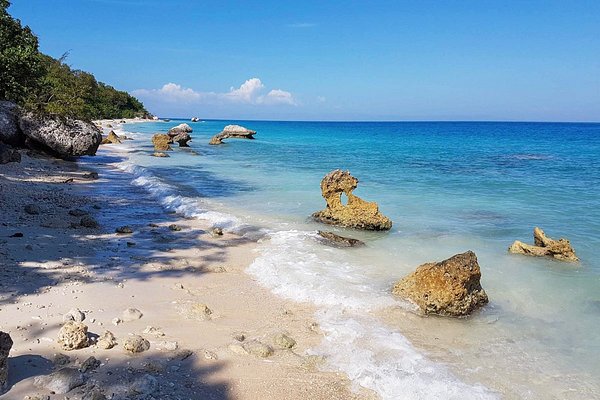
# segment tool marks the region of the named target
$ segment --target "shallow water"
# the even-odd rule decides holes
[[[600,261],[595,257],[600,241],[600,124],[492,123],[390,123],[238,122],[257,131],[256,140],[230,140],[223,146],[208,146],[208,139],[233,120],[190,123],[193,128],[191,149],[175,149],[169,158],[151,158],[150,136],[185,121],[125,125],[137,140],[116,148],[133,149],[118,166],[132,175],[130,180],[167,208],[244,234],[247,225],[259,225],[267,235],[261,241],[258,258],[247,270],[263,284],[282,296],[319,305],[318,319],[327,338],[316,352],[327,355],[332,368],[344,370],[354,381],[379,393],[383,399],[464,398],[590,399],[600,397]],[[488,306],[468,319],[424,318],[411,313],[411,306],[389,295],[391,284],[422,263],[443,259],[469,249],[476,252],[482,271],[482,284],[491,299]],[[368,242],[367,248],[344,250],[324,247],[315,240],[314,231],[324,227],[309,220],[309,214],[325,207],[319,188],[321,177],[334,168],[349,169],[360,181],[356,195],[379,203],[380,210],[395,222],[387,234],[337,230]],[[582,262],[575,264],[506,254],[506,248],[516,239],[531,243],[533,226],[541,226],[550,237],[569,237]]]

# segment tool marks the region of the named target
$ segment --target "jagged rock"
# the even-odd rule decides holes
[[[122,321],[126,322],[130,322],[136,320],[141,319],[143,315],[143,313],[139,310],[135,308],[128,308],[122,312],[122,318],[121,316]]]
[[[175,144],[175,142],[179,144],[179,147],[189,147],[188,142],[192,140],[191,136],[187,133],[180,133],[177,135],[172,137],[172,140]]]
[[[94,125],[90,123],[78,120],[71,119],[61,120],[57,118],[41,117],[29,112],[22,114],[18,125],[28,140],[26,143],[35,148],[39,144],[42,148],[63,158],[87,155],[94,155],[102,140],[101,131]]]
[[[409,299],[417,305],[423,313],[451,316],[463,316],[468,315],[476,309],[488,303],[488,298],[480,283],[481,274],[476,255],[471,250],[440,262],[428,263],[421,265],[412,273],[405,277],[394,285],[393,294]]]
[[[133,335],[125,340],[123,347],[127,352],[132,354],[144,352],[150,348],[150,344],[147,340],[142,337],[138,335]]]
[[[104,349],[110,349],[117,345],[117,342],[115,337],[113,333],[107,330],[106,330],[100,338],[98,339],[97,344],[98,347]]]
[[[157,152],[169,151],[172,150],[171,146],[169,145],[173,143],[172,139],[169,135],[157,133],[157,134],[153,135],[152,140],[152,142],[154,146],[154,150]]]
[[[221,132],[216,135],[212,137],[209,143],[211,145],[217,145],[222,144],[224,139],[233,138],[254,139],[254,135],[256,134],[256,131],[250,130],[244,127],[237,125],[227,125]]]
[[[85,315],[82,311],[77,308],[75,309],[71,309],[70,311],[63,315],[63,322],[73,321],[77,322],[81,322],[85,319]]]
[[[39,206],[35,204],[28,204],[24,206],[24,211],[28,214],[32,215],[36,215],[40,214],[41,211]]]
[[[312,215],[317,221],[329,224],[359,229],[370,230],[387,230],[391,229],[392,221],[380,213],[376,202],[367,202],[351,193],[358,186],[358,179],[352,176],[349,171],[334,170],[326,175],[321,182],[322,195],[325,199],[327,204],[327,208]],[[341,198],[342,192],[348,197],[348,201],[347,206],[343,204]]]
[[[80,221],[80,225],[87,228],[98,228],[99,224],[98,223],[95,219],[88,215],[84,216],[83,216]]]
[[[193,129],[187,124],[183,123],[181,124],[176,126],[172,128],[168,131],[168,136],[173,137],[175,137],[179,135],[179,134],[186,133],[188,134],[193,132]]]
[[[366,244],[360,240],[346,237],[338,235],[332,232],[324,231],[318,231],[318,235],[322,238],[322,242],[327,245],[335,247],[358,247],[363,246]]]
[[[554,240],[546,236],[543,230],[535,226],[534,231],[534,241],[535,245],[529,245],[517,240],[509,247],[508,251],[511,253],[542,257],[546,256],[554,258],[558,260],[574,262],[579,261],[569,241],[569,240],[562,238],[558,240]]]
[[[67,367],[68,368],[63,368],[49,375],[43,376],[39,376],[34,379],[34,386],[48,390],[57,394],[65,394],[75,388],[84,384],[84,375],[76,369]]]
[[[121,138],[117,135],[116,135],[114,131],[111,130],[106,138],[102,139],[101,144],[120,144],[122,143]]]
[[[115,231],[116,233],[121,234],[131,234],[133,233],[133,229],[129,226],[121,226],[115,229]]]
[[[247,353],[251,354],[258,357],[265,358],[270,357],[273,353],[273,349],[268,345],[256,340],[254,340],[244,343],[243,347]]]
[[[278,346],[284,349],[289,349],[293,348],[296,344],[296,341],[291,337],[284,333],[280,333],[275,335],[274,339],[274,343]]]
[[[151,155],[154,157],[164,158],[171,157],[168,154],[161,152],[155,152]]]
[[[92,371],[98,368],[101,364],[101,362],[93,356],[90,356],[81,364],[80,371],[84,373],[90,371]]]
[[[0,332],[0,394],[2,394],[6,388],[7,384],[8,376],[8,357],[11,347],[12,349],[13,342],[9,334],[5,332]]]
[[[21,154],[16,150],[9,146],[2,143],[0,143],[0,164],[6,164],[12,162],[21,162]]]
[[[21,112],[19,107],[14,103],[7,101],[0,101],[0,141],[10,145],[19,146],[23,145],[25,138],[18,125],[18,120]]]
[[[84,348],[89,345],[89,341],[87,333],[88,327],[81,322],[69,321],[63,325],[58,334],[58,344],[65,350],[72,350]]]

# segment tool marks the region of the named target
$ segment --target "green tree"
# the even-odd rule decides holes
[[[12,18],[8,13],[7,9],[10,5],[9,0],[0,0],[0,98],[20,103],[36,88],[42,73],[38,49],[38,39],[27,26],[23,27],[19,20]]]

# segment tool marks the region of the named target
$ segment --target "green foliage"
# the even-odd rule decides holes
[[[12,18],[6,10],[10,4],[8,0],[0,0],[0,99],[7,99],[23,105],[28,109],[38,112],[86,120],[110,118],[124,118],[141,117],[149,115],[142,103],[129,94],[97,81],[93,75],[83,71],[71,69],[65,62],[66,54],[58,60],[46,55],[39,53],[37,38],[28,27],[22,27],[19,21]]]

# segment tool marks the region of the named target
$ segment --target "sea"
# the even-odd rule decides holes
[[[199,219],[239,235],[253,235],[259,241],[255,258],[246,270],[256,281],[284,298],[313,304],[317,310],[315,317],[324,335],[322,343],[309,352],[327,357],[324,369],[345,372],[356,387],[368,387],[384,399],[600,399],[600,124],[584,123],[436,122],[298,122],[210,120],[195,122],[174,120],[119,125],[115,132],[135,139],[117,147],[119,156],[112,161],[125,175],[136,193],[186,217]],[[465,319],[418,315],[413,304],[390,294],[394,283],[423,263],[442,260],[469,250],[475,251],[482,271],[481,283],[491,302]],[[389,232],[368,232],[325,226],[310,219],[311,214],[326,207],[320,191],[320,180],[333,169],[347,170],[360,181],[354,195],[378,203],[381,212],[394,221]],[[510,254],[507,249],[515,239],[533,244],[533,229],[538,225],[552,238],[569,238],[581,262],[574,263]],[[184,122],[194,128],[189,148],[174,147],[169,158],[154,158],[150,136]],[[238,124],[258,132],[253,140],[228,139],[220,146],[208,146],[209,139],[229,124]],[[365,241],[366,247],[341,249],[324,246],[317,238],[317,230],[326,230]]]

